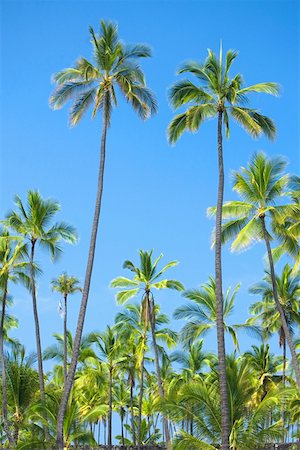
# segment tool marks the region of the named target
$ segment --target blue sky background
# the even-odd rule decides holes
[[[31,1],[3,0],[2,4],[1,135],[1,218],[12,206],[15,193],[24,198],[28,189],[38,189],[43,196],[58,199],[62,206],[59,218],[76,226],[80,237],[78,246],[65,246],[65,251],[58,263],[52,264],[40,250],[37,257],[45,273],[39,282],[38,296],[43,348],[53,342],[52,333],[62,331],[62,321],[57,313],[58,295],[51,292],[50,281],[64,270],[83,281],[93,212],[98,167],[101,124],[100,115],[93,122],[88,115],[75,129],[68,128],[68,110],[50,111],[47,101],[52,90],[51,75],[60,69],[71,66],[80,55],[90,58],[89,25],[97,29],[100,19],[110,19],[119,23],[119,35],[125,42],[146,42],[153,48],[153,57],[142,63],[149,85],[155,92],[159,105],[159,114],[143,124],[125,102],[120,101],[118,110],[114,111],[107,144],[108,150],[102,213],[92,285],[84,331],[102,329],[112,322],[118,309],[109,283],[112,278],[125,273],[121,265],[126,258],[138,262],[138,249],[154,249],[155,255],[163,251],[165,263],[176,258],[180,265],[170,272],[170,276],[181,280],[188,289],[206,281],[214,269],[214,256],[210,248],[210,234],[214,223],[206,218],[206,207],[216,204],[217,169],[216,162],[216,120],[211,120],[195,135],[185,134],[173,149],[166,141],[166,128],[173,116],[167,97],[167,89],[176,79],[176,67],[187,59],[205,59],[208,46],[217,52],[222,38],[224,51],[232,47],[240,52],[231,73],[242,72],[247,84],[265,81],[278,81],[282,87],[280,99],[254,93],[250,103],[274,119],[278,128],[278,136],[274,144],[264,138],[254,141],[240,128],[232,123],[231,139],[224,143],[226,178],[225,200],[236,198],[231,189],[230,171],[245,164],[254,151],[263,150],[271,155],[285,154],[288,159],[290,172],[299,172],[299,3],[295,1]],[[241,255],[230,254],[229,249],[224,249],[224,288],[242,282],[232,323],[242,323],[247,317],[248,307],[254,299],[248,293],[248,287],[262,277],[264,246],[258,245]],[[36,349],[30,296],[21,288],[12,286],[11,291],[16,302],[12,312],[20,319],[20,328],[13,333],[31,350]],[[184,301],[178,293],[164,292],[155,296],[163,311],[171,315],[174,309]],[[69,302],[69,328],[74,330],[81,296],[75,295]],[[206,337],[206,349],[215,350],[215,336],[211,334]],[[254,342],[247,336],[240,335],[242,351]],[[173,321],[172,325],[178,330],[182,323]],[[228,349],[233,349],[229,340]]]

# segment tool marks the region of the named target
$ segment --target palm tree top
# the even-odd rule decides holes
[[[70,111],[70,126],[76,126],[86,111],[93,105],[92,117],[94,118],[99,110],[103,110],[105,105],[106,118],[109,125],[112,107],[117,106],[117,98],[115,87],[117,86],[122,94],[142,119],[146,119],[157,110],[157,105],[153,94],[146,86],[144,73],[138,63],[138,59],[152,56],[150,48],[144,44],[136,44],[128,45],[123,43],[118,36],[118,24],[101,20],[100,29],[98,35],[91,26],[89,30],[93,49],[92,62],[83,57],[78,58],[73,68],[67,68],[56,73],[53,78],[57,86],[50,98],[50,106],[54,109],[59,109],[72,98],[74,101]]]
[[[169,98],[172,106],[176,109],[187,104],[187,110],[174,118],[168,127],[168,135],[170,143],[175,143],[185,130],[193,132],[197,131],[204,120],[215,117],[221,111],[227,138],[229,134],[229,115],[251,135],[255,137],[265,134],[268,138],[273,139],[276,131],[273,121],[256,110],[248,107],[248,100],[247,95],[254,92],[275,95],[279,95],[279,85],[274,82],[264,82],[245,87],[242,75],[238,72],[232,79],[229,73],[233,62],[239,54],[234,50],[227,51],[224,59],[221,45],[218,58],[212,50],[208,49],[208,55],[203,64],[196,61],[188,61],[179,68],[178,74],[188,74],[194,75],[198,83],[194,83],[187,78],[174,83],[169,92]]]
[[[160,279],[166,270],[177,265],[178,261],[171,261],[162,268],[158,270],[158,264],[164,255],[162,253],[153,261],[153,250],[147,251],[140,250],[139,254],[140,258],[140,267],[135,266],[133,262],[127,259],[123,264],[123,268],[128,269],[135,274],[132,279],[125,277],[118,277],[111,281],[110,286],[114,288],[123,288],[123,290],[119,291],[116,296],[118,302],[122,304],[136,295],[140,291],[149,293],[153,289],[174,289],[180,291],[184,289],[183,284],[176,280]]]
[[[287,164],[284,158],[280,157],[269,157],[263,152],[255,153],[246,167],[241,167],[239,171],[233,172],[233,189],[241,198],[241,200],[225,202],[222,209],[222,216],[224,220],[222,227],[222,242],[224,243],[235,237],[231,246],[232,251],[241,251],[247,248],[252,244],[263,239],[261,220],[267,216],[271,221],[271,225],[274,236],[280,239],[280,234],[282,225],[288,216],[299,214],[299,205],[295,203],[287,203],[284,199],[289,194],[287,188],[289,181],[289,175],[284,172]],[[214,216],[216,213],[216,207],[211,207],[207,209],[208,216]],[[213,235],[213,246],[214,244],[214,233]],[[268,238],[272,239],[271,234]]]
[[[69,243],[76,243],[77,239],[77,234],[74,227],[64,222],[54,222],[55,216],[60,210],[60,204],[54,200],[50,199],[43,199],[37,190],[29,190],[27,194],[27,204],[25,205],[19,196],[15,196],[16,211],[11,211],[7,214],[7,218],[4,222],[6,226],[12,229],[19,234],[32,243],[39,241],[41,245],[47,247],[50,251],[52,257],[56,257],[61,250],[58,241],[63,240]]]
[[[53,291],[58,292],[65,296],[78,292],[82,292],[82,288],[79,285],[79,279],[73,276],[69,276],[66,272],[63,272],[58,278],[54,279],[51,281],[52,289]]]

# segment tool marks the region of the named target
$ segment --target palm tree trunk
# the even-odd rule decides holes
[[[133,401],[133,397],[134,379],[131,373],[130,375],[130,401],[131,419],[131,424],[132,430],[133,444],[136,445],[136,436],[135,429],[134,416]]]
[[[298,386],[300,389],[300,371],[294,344],[290,331],[288,327],[284,311],[279,301],[276,280],[274,266],[273,258],[270,243],[269,236],[266,228],[265,221],[265,216],[263,213],[260,217],[262,225],[263,233],[267,249],[268,257],[269,261],[272,284],[273,294],[275,303],[278,311],[280,315],[281,323],[285,336],[286,340],[288,344],[291,355],[293,367],[295,372],[296,380]]]
[[[121,430],[122,446],[126,445],[125,444],[124,437],[124,414],[122,410],[122,408],[120,412],[121,426]]]
[[[65,295],[64,298],[64,385],[66,384],[67,372],[67,295]]]
[[[112,448],[112,382],[113,384],[112,375],[113,369],[111,366],[109,369],[109,402],[108,421],[108,449],[111,450]]]
[[[45,387],[44,382],[43,363],[41,346],[41,342],[39,320],[37,307],[36,290],[34,271],[34,261],[35,247],[36,241],[32,239],[31,243],[30,266],[31,291],[32,295],[33,310],[35,326],[36,340],[37,349],[38,369],[39,380],[40,392],[40,396],[42,405],[45,405]],[[48,428],[46,425],[45,430],[45,437],[47,441],[49,438]],[[47,419],[45,415],[45,420],[47,424]]]
[[[222,132],[222,109],[220,108],[218,112],[218,170],[219,174],[216,219],[215,255],[215,272],[216,294],[216,316],[217,336],[218,358],[219,379],[220,387],[221,413],[221,450],[229,450],[230,420],[228,400],[228,391],[226,373],[226,358],[224,332],[223,306],[222,275],[222,261],[221,254],[222,244],[221,240],[222,226],[222,213],[224,189],[224,174],[223,155]]]
[[[2,305],[1,317],[0,330],[0,352],[2,377],[2,406],[3,424],[4,430],[7,436],[10,446],[14,448],[15,442],[11,433],[7,416],[7,392],[6,371],[4,353],[4,326],[5,314],[7,295],[7,281],[4,283],[6,284],[3,290]]]
[[[159,395],[163,400],[164,396],[164,392],[159,361],[159,358],[157,345],[155,331],[155,306],[153,296],[150,297],[150,292],[147,291],[146,293],[148,305],[149,322],[150,324],[152,338],[154,354],[155,364],[158,384]],[[170,446],[170,436],[167,419],[163,416],[163,424],[165,436],[166,444],[167,448],[171,447]]]
[[[72,358],[67,377],[58,413],[56,433],[56,440],[57,450],[63,450],[64,445],[63,434],[63,429],[64,419],[68,401],[73,384],[79,355],[81,338],[83,329],[89,292],[94,260],[96,243],[101,207],[101,203],[103,188],[105,162],[106,144],[106,139],[108,124],[106,105],[106,92],[103,99],[103,116],[100,158],[100,163],[98,179],[98,184],[94,215],[90,243],[86,272],[81,304],[78,319],[76,332],[73,349]]]
[[[141,441],[142,443],[141,436],[141,431],[142,411],[142,402],[143,398],[144,382],[144,353],[142,359],[141,364],[141,368],[140,387],[139,397],[138,412],[138,427],[137,431],[138,443],[138,450],[140,450],[141,446]]]

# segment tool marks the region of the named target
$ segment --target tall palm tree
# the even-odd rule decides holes
[[[28,264],[23,260],[27,257],[26,245],[15,237],[10,236],[7,230],[1,230],[0,235],[0,277],[1,299],[1,305],[0,338],[0,352],[2,380],[2,411],[4,428],[10,444],[11,446],[15,444],[12,434],[11,434],[7,416],[7,394],[6,373],[4,353],[4,332],[8,292],[8,286],[9,282],[16,282],[22,280],[26,277],[25,269]]]
[[[289,177],[285,173],[286,162],[281,157],[275,158],[268,158],[263,152],[255,153],[247,168],[242,167],[239,172],[234,172],[233,177],[234,183],[233,188],[243,200],[227,202],[223,205],[223,216],[225,220],[222,229],[222,243],[226,242],[230,239],[234,238],[231,248],[232,252],[245,249],[254,243],[263,240],[266,245],[274,300],[288,344],[291,355],[297,383],[300,388],[300,371],[294,344],[287,322],[283,306],[280,302],[277,288],[273,257],[270,242],[273,237],[270,232],[276,237],[277,226],[287,215],[296,211],[300,212],[299,207],[293,204],[282,204],[281,197],[285,195]],[[213,215],[217,212],[215,207],[208,209],[208,213]]]
[[[106,365],[109,377],[108,413],[108,444],[109,450],[111,450],[112,446],[112,422],[113,400],[113,389],[114,379],[118,365],[124,361],[125,357],[123,354],[121,346],[121,342],[115,328],[107,326],[106,330],[101,333],[90,333],[90,343],[96,345],[97,351],[97,358],[101,361]]]
[[[158,271],[157,265],[163,256],[161,253],[153,262],[152,255],[152,251],[149,252],[140,250],[140,267],[135,266],[132,262],[128,260],[124,262],[123,267],[134,273],[133,279],[122,277],[118,277],[111,282],[111,287],[119,288],[123,289],[116,294],[117,301],[121,304],[134,297],[141,291],[142,296],[141,303],[143,309],[147,311],[151,332],[154,355],[157,377],[159,394],[162,399],[164,396],[164,391],[161,374],[159,360],[159,354],[156,335],[156,311],[153,293],[153,289],[174,289],[180,291],[184,289],[183,285],[178,280],[160,279],[166,270],[177,265],[177,261],[172,261]],[[164,421],[164,428],[167,446],[170,444],[170,436],[166,419]]]
[[[200,289],[193,289],[185,291],[183,294],[190,302],[177,308],[174,312],[174,319],[186,319],[188,322],[181,331],[181,336],[184,343],[193,343],[198,337],[203,335],[216,326],[216,284],[214,279],[211,275],[208,282],[203,284]],[[233,312],[235,299],[237,293],[240,287],[238,283],[231,293],[230,287],[225,293],[223,315],[224,319],[224,329],[231,337],[235,348],[239,350],[238,338],[237,334],[238,330],[244,330],[259,334],[259,328],[248,324],[229,324],[225,322]]]
[[[224,62],[223,59],[222,48],[220,48],[219,58],[209,49],[208,56],[204,63],[188,62],[182,65],[178,72],[179,74],[188,73],[196,76],[199,86],[186,79],[174,84],[170,91],[170,100],[174,108],[178,108],[184,105],[188,105],[187,110],[174,118],[169,125],[168,132],[170,142],[175,143],[184,131],[196,132],[205,120],[216,117],[218,121],[217,130],[218,171],[219,175],[217,202],[216,227],[215,264],[215,270],[217,305],[217,332],[222,418],[222,450],[229,450],[229,421],[228,398],[225,361],[225,347],[223,321],[221,244],[222,207],[223,201],[224,181],[223,144],[223,124],[226,131],[226,136],[229,137],[229,115],[253,137],[257,137],[263,134],[272,139],[275,134],[275,125],[269,118],[261,114],[257,110],[247,107],[247,93],[258,92],[277,95],[278,87],[276,83],[270,82],[259,83],[245,88],[242,77],[239,73],[230,79],[229,70],[238,53],[230,49],[226,54]]]
[[[57,445],[59,450],[63,449],[63,419],[75,374],[79,346],[84,323],[93,265],[100,212],[103,187],[107,132],[110,125],[112,109],[117,106],[116,86],[137,113],[144,120],[158,109],[152,93],[146,86],[144,75],[138,63],[138,59],[152,56],[148,46],[140,44],[132,45],[125,45],[118,37],[118,29],[116,24],[101,21],[99,34],[95,33],[94,29],[90,27],[91,42],[93,49],[93,63],[82,57],[77,60],[74,68],[65,69],[57,73],[54,77],[57,87],[50,99],[50,105],[55,109],[61,108],[68,100],[73,99],[74,101],[70,111],[70,122],[73,127],[78,124],[86,111],[93,106],[92,118],[96,116],[98,112],[102,111],[102,133],[100,149],[100,163],[98,179],[98,184],[87,266],[76,333],[74,352],[69,374],[62,399],[57,426]]]
[[[80,288],[78,278],[72,276],[68,276],[64,271],[58,278],[51,281],[53,291],[58,292],[63,295],[64,303],[64,383],[66,382],[67,372],[67,302],[68,296],[76,293],[77,292],[82,292],[81,286]]]
[[[277,331],[279,335],[279,345],[283,350],[283,384],[285,384],[286,364],[286,338],[284,330],[282,326],[279,313],[274,302],[272,283],[271,277],[269,272],[265,270],[265,275],[262,281],[253,285],[249,291],[253,294],[260,295],[262,299],[251,306],[250,312],[256,315],[248,321],[255,322],[260,321],[262,325],[270,333]],[[293,275],[293,269],[286,263],[280,275],[276,275],[276,282],[278,293],[278,297],[284,311],[287,324],[291,335],[293,336],[295,327],[300,325],[299,300],[300,300],[300,274]]]
[[[24,241],[28,243],[30,248],[29,253],[30,287],[32,298],[37,350],[40,392],[42,403],[45,403],[45,392],[43,370],[43,365],[41,344],[40,329],[37,305],[36,284],[35,257],[36,245],[49,250],[52,259],[56,258],[62,250],[59,242],[64,241],[70,243],[75,243],[77,239],[75,229],[71,226],[64,222],[59,222],[53,223],[56,215],[60,209],[59,203],[50,199],[43,199],[38,191],[29,190],[27,196],[27,205],[24,204],[19,196],[15,196],[15,203],[18,210],[8,213],[6,222],[7,226],[23,237]]]

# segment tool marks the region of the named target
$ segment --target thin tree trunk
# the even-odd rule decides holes
[[[1,318],[0,329],[0,352],[2,376],[2,404],[3,426],[6,434],[11,447],[14,447],[15,443],[12,434],[11,434],[7,416],[7,390],[6,373],[6,369],[4,353],[4,325],[6,305],[7,295],[7,280],[3,291],[2,304]]]
[[[219,175],[216,220],[215,254],[215,272],[216,294],[216,316],[217,336],[218,358],[219,379],[220,387],[221,413],[221,450],[229,450],[230,420],[228,398],[228,392],[226,372],[226,357],[224,333],[223,304],[222,275],[222,260],[221,256],[222,246],[221,238],[222,230],[222,213],[224,189],[224,174],[223,155],[222,132],[222,109],[219,109],[218,114],[218,169]]]
[[[138,427],[137,431],[138,443],[138,450],[142,449],[141,448],[142,439],[141,438],[141,431],[142,411],[142,402],[143,398],[144,382],[144,355],[143,355],[141,363],[141,368],[140,387],[139,399],[138,410]]]
[[[64,295],[64,385],[66,384],[67,372],[67,295]]]
[[[30,266],[31,290],[32,295],[33,311],[35,325],[36,341],[37,350],[38,370],[41,402],[44,407],[46,403],[45,398],[45,387],[44,382],[43,363],[41,346],[41,342],[39,320],[37,307],[36,290],[34,271],[34,261],[35,247],[36,241],[32,239],[31,243]],[[45,437],[47,441],[49,438],[48,428],[49,427],[45,426]],[[47,418],[44,412],[46,424],[47,422]]]
[[[108,422],[108,444],[109,450],[113,449],[112,448],[112,381],[113,383],[112,377],[112,373],[113,369],[111,366],[109,369],[109,403]]]
[[[133,400],[133,396],[134,380],[132,374],[130,374],[130,400],[131,418],[131,424],[132,430],[133,444],[136,445],[136,435],[135,430],[134,415]]]
[[[282,332],[283,343],[282,341],[283,349],[283,385],[285,389],[286,383],[286,341],[285,334],[281,326]],[[284,444],[286,442],[285,423],[285,406],[283,401],[282,408],[282,412],[283,432],[283,440]]]
[[[284,312],[279,300],[278,295],[275,273],[272,253],[268,234],[265,223],[265,216],[263,213],[260,217],[262,225],[264,238],[266,244],[269,262],[272,283],[273,295],[276,306],[278,311],[280,315],[281,323],[285,336],[286,340],[288,344],[291,355],[293,367],[295,372],[296,380],[298,386],[300,389],[300,371],[294,344],[292,337],[289,330]]]
[[[124,437],[124,416],[122,410],[120,411],[121,425],[121,430],[122,446],[126,445],[125,444]]]
[[[78,319],[76,333],[75,337],[71,362],[58,412],[56,434],[56,440],[57,450],[63,450],[64,446],[63,427],[65,414],[70,393],[73,385],[79,354],[81,338],[83,329],[92,274],[95,251],[99,220],[101,208],[101,203],[103,188],[106,146],[106,138],[108,126],[106,104],[106,92],[103,102],[103,117],[100,158],[100,163],[98,179],[98,184],[94,215],[90,243],[86,272],[81,304]]]
[[[160,398],[164,399],[164,390],[161,376],[161,372],[160,368],[158,350],[156,341],[155,330],[155,306],[153,296],[150,297],[150,293],[148,290],[146,293],[148,305],[149,323],[150,323],[153,346],[155,363],[158,385],[158,389]],[[167,419],[163,416],[163,424],[166,443],[167,448],[171,447],[170,446],[170,436]]]

